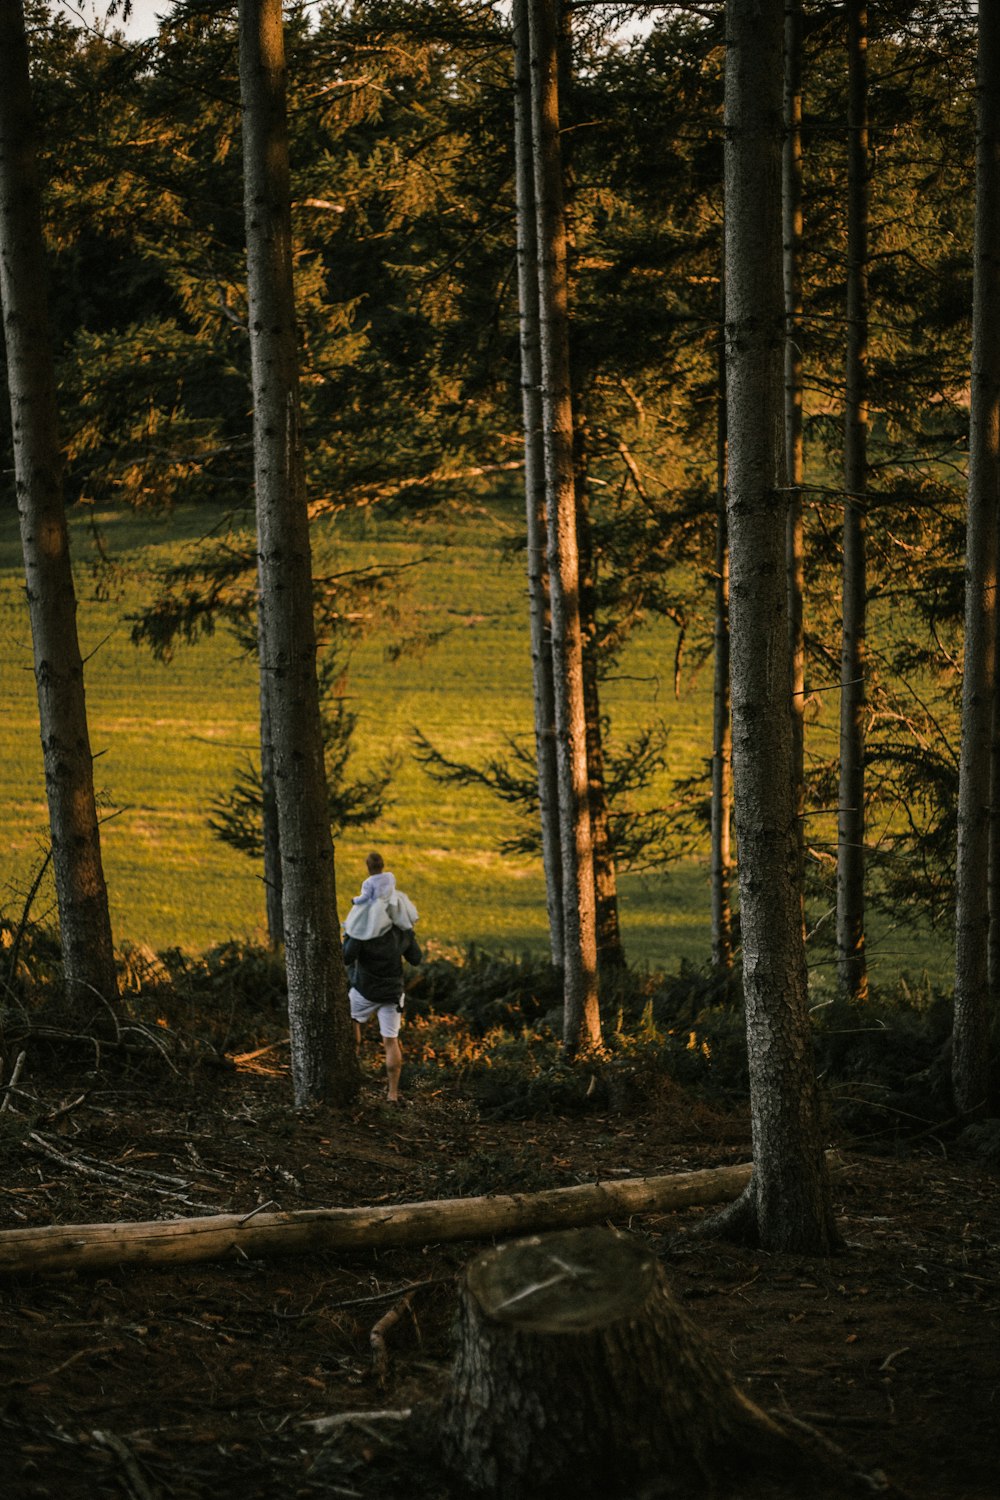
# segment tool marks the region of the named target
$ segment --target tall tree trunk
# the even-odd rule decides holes
[[[616,864],[611,844],[609,809],[605,782],[595,612],[595,562],[589,513],[583,434],[577,429],[575,476],[580,577],[581,628],[583,641],[583,679],[590,814],[593,848],[593,873],[595,892],[597,953],[599,972],[611,972],[626,965],[620,927]]]
[[[86,711],[83,664],[77,635],[76,604],[63,493],[63,456],[59,437],[53,348],[44,276],[45,254],[36,163],[27,42],[21,0],[0,0],[0,293],[2,297],[18,508],[25,569],[67,1002],[77,1017],[89,1016],[102,1002],[117,999],[117,980],[94,789],[93,766]]]
[[[956,973],[952,1061],[952,1076],[957,1109],[967,1117],[985,1109],[989,1074],[989,919],[990,810],[998,789],[991,785],[992,742],[996,697],[998,503],[1000,499],[1000,0],[980,0],[979,25],[976,216],[966,572],[965,636],[956,877]]]
[[[801,244],[803,225],[802,202],[802,0],[787,0],[785,23],[785,136],[783,158],[783,261],[785,312],[785,444],[788,505],[786,528],[786,561],[789,602],[789,640],[794,802],[799,840],[799,857],[804,869],[805,821],[804,729],[805,667],[803,612],[804,573],[803,506],[803,397]]]
[[[822,1253],[834,1238],[829,1188],[821,1144],[819,1106],[813,1065],[792,782],[792,735],[789,705],[788,600],[784,570],[786,509],[784,492],[783,385],[784,320],[781,233],[782,53],[784,0],[726,0],[725,169],[729,521],[734,785],[754,1160],[750,1189],[735,1207],[728,1226],[768,1248]]]
[[[270,693],[270,674],[259,671],[260,717],[261,721],[260,748],[262,807],[263,870],[266,920],[270,947],[277,950],[284,944],[284,935],[281,855]],[[263,662],[265,649],[262,600],[264,589],[260,585],[258,597],[258,659]]]
[[[989,921],[988,958],[988,983],[991,1008],[1000,1008],[1000,683],[995,679],[993,701],[990,781],[991,791],[989,842],[988,901]],[[995,609],[994,656],[995,674],[1000,662],[1000,606]],[[1000,577],[1000,526],[998,526],[997,551],[995,569]]]
[[[301,446],[297,342],[292,271],[289,178],[281,0],[240,0],[239,15],[249,307],[254,403],[254,442],[263,647],[259,670],[267,675],[281,850],[286,963],[294,1093],[297,1105],[313,1100],[348,1102],[359,1086],[337,916],[333,848],[330,834],[317,677],[311,558]]]
[[[603,739],[601,726],[596,652],[585,648],[583,666],[590,812],[593,847],[593,872],[595,896],[597,960],[600,974],[622,969],[627,964],[621,932],[616,863],[611,843],[610,819],[604,773]]]
[[[596,568],[589,509],[587,432],[585,422],[577,412],[574,425],[574,474],[579,562],[584,704],[596,917],[596,943],[599,975],[619,969],[626,963],[620,928],[616,864],[611,843],[609,806],[606,790],[599,675],[596,642]],[[573,217],[575,190],[573,119],[566,117],[572,96],[574,44],[574,9],[569,0],[557,0],[557,95],[560,123],[560,179],[563,191],[563,217],[566,239],[567,277],[571,276],[575,244]],[[572,391],[572,340],[570,336],[568,355]]]
[[[557,39],[558,27],[557,0],[528,0],[532,85],[532,125],[539,266],[539,297],[547,523],[563,894],[565,957],[564,1045],[568,1055],[600,1046],[592,835],[590,826],[573,454],[573,426],[568,339],[566,244],[559,136]]]
[[[514,91],[517,210],[517,255],[522,404],[525,456],[526,542],[535,734],[542,847],[551,953],[554,966],[563,967],[564,946],[551,625],[548,578],[545,557],[545,474],[538,294],[538,258],[531,127],[531,82],[527,0],[514,0],[513,17],[515,71]]]
[[[713,631],[713,729],[712,750],[710,855],[712,968],[718,974],[729,974],[733,964],[732,879],[732,744],[730,698],[729,573],[729,555],[726,507],[727,477],[727,437],[725,276],[723,267],[720,295],[716,469],[717,516],[715,550],[714,626]]]
[[[863,0],[848,0],[849,115],[848,120],[847,343],[844,460],[845,504],[843,534],[843,583],[836,937],[839,985],[843,995],[858,1002],[868,997],[868,983],[865,944],[865,809],[866,615],[867,593],[865,526],[867,476],[868,270],[868,220],[867,7]]]

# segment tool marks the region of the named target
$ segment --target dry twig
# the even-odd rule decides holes
[[[181,1204],[187,1207],[212,1211],[216,1206],[195,1201],[172,1189],[156,1186],[157,1182],[167,1182],[186,1189],[191,1185],[183,1179],[139,1169],[122,1168],[110,1163],[98,1163],[88,1158],[69,1155],[61,1151],[34,1130],[28,1135],[29,1149],[34,1149],[73,1172],[105,1182],[121,1190],[139,1189]]]
[[[389,1358],[386,1337],[389,1332],[408,1311],[413,1316],[412,1303],[415,1292],[411,1291],[399,1300],[372,1328],[369,1338],[372,1350],[374,1370],[381,1386],[385,1385],[388,1375]]]
[[[353,1423],[369,1423],[379,1421],[406,1421],[412,1416],[411,1408],[393,1410],[359,1411],[333,1414],[322,1418],[306,1420],[298,1424],[319,1433],[328,1433]]]
[[[94,1430],[91,1435],[95,1442],[115,1454],[121,1464],[127,1487],[135,1500],[155,1500],[155,1492],[145,1478],[134,1455],[125,1442],[114,1433]]]
[[[11,1102],[12,1095],[20,1092],[17,1088],[26,1059],[26,1051],[22,1050],[17,1057],[9,1080],[5,1088],[3,1101],[0,1105],[0,1113],[8,1111],[12,1107]]]

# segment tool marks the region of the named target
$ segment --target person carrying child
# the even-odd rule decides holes
[[[388,1084],[388,1101],[398,1103],[402,1056],[399,1034],[404,1004],[403,960],[417,966],[423,958],[413,930],[419,914],[405,893],[396,890],[394,876],[385,871],[382,856],[372,853],[365,860],[369,874],[344,923],[343,954],[350,978],[349,996],[356,1043],[360,1047],[362,1026],[376,1014],[384,1047]]]

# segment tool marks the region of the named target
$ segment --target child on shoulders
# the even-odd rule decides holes
[[[393,874],[385,870],[383,857],[378,852],[371,852],[366,858],[366,867],[369,872],[361,887],[360,894],[353,898],[353,904],[358,905],[380,899],[387,899],[395,892],[395,878]]]

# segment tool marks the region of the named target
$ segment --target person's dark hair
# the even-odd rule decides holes
[[[384,868],[384,860],[380,853],[372,852],[366,856],[366,867],[370,875],[374,875],[383,872]]]

